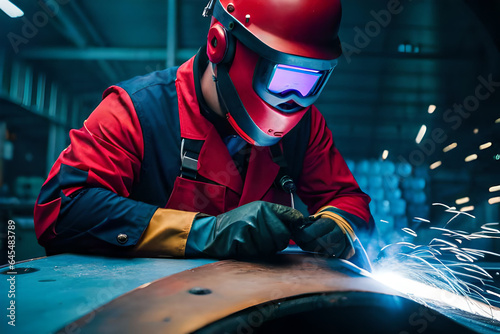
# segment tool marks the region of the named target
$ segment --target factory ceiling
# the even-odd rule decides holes
[[[499,174],[500,144],[500,59],[499,55],[500,37],[500,5],[498,1],[429,0],[410,1],[382,0],[373,1],[349,0],[343,2],[344,11],[340,34],[344,49],[344,55],[317,104],[332,129],[340,150],[348,158],[355,160],[366,158],[379,159],[385,149],[389,151],[389,159],[427,167],[437,161],[442,161],[441,169],[453,171],[465,169],[473,174],[490,176]],[[37,71],[41,71],[79,102],[78,115],[73,117],[73,125],[78,126],[99,102],[103,90],[113,84],[131,77],[181,63],[191,57],[204,42],[209,21],[200,15],[208,0],[106,0],[42,0],[36,1],[12,0],[26,15],[14,20],[0,12],[1,50],[6,60],[21,62]],[[13,103],[2,102],[2,118],[15,112]],[[415,140],[423,124],[427,130],[419,145]],[[471,163],[465,163],[465,157],[476,153],[479,157]],[[458,147],[448,152],[442,150],[454,142]],[[480,150],[480,145],[492,142],[490,147]]]

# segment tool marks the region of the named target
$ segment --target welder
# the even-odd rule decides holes
[[[35,207],[35,224],[37,237],[48,253],[75,252],[145,256],[237,258],[269,255],[285,249],[291,239],[304,250],[348,259],[356,252],[352,246],[360,232],[374,230],[368,205],[370,200],[360,189],[335,145],[324,118],[313,104],[331,76],[342,52],[338,32],[341,16],[340,0],[289,1],[285,0],[211,0],[205,8],[204,15],[211,18],[206,45],[192,58],[180,66],[152,73],[114,85],[104,92],[102,101],[79,130],[70,130],[71,144],[60,154],[43,186]],[[293,194],[307,206],[308,213],[304,215],[292,207]]]

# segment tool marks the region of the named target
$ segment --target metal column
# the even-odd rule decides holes
[[[49,127],[47,157],[47,175],[60,152],[66,147],[66,135],[67,131],[64,125],[66,124],[67,107],[68,103],[62,103],[62,96],[59,92],[58,86],[53,82],[50,87],[50,97],[48,109],[49,113],[49,118],[51,119],[51,123]]]
[[[167,11],[167,50],[166,67],[168,68],[174,66],[176,62],[177,37],[177,0],[168,0]]]
[[[5,68],[6,66],[6,57],[5,52],[4,50],[0,50],[0,93],[1,93],[5,90],[4,87]]]

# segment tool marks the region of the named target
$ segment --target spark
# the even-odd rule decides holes
[[[439,206],[443,206],[446,208],[445,212],[454,213],[457,215],[455,216],[449,220],[445,226],[448,224],[458,216],[461,214],[464,214],[472,218],[476,218],[473,215],[466,212],[461,211],[457,211],[456,207],[452,207],[445,205],[447,204],[439,203],[432,203],[433,206],[437,205]]]
[[[16,18],[24,16],[24,12],[18,7],[10,1],[0,1],[0,10],[4,11],[4,12],[12,18]]]
[[[443,206],[448,210],[453,209],[453,210],[457,208],[453,207],[449,207],[448,205],[441,203],[432,203],[432,206],[437,206],[435,205]]]
[[[474,272],[484,276],[488,278],[492,278],[492,276],[482,268],[478,266],[474,265],[455,264],[448,264],[449,267],[458,266],[459,266],[463,269],[467,270],[468,271]],[[476,277],[472,276],[474,278],[478,278]]]
[[[484,250],[480,250],[465,248],[462,249],[471,253],[473,252],[481,254],[489,254],[495,256],[499,256],[500,258],[500,254],[497,254],[499,253]]]
[[[420,144],[422,140],[426,133],[427,129],[426,125],[422,125],[419,131],[415,140],[417,144]]]
[[[487,283],[493,282],[493,278],[486,270],[474,263],[488,255],[500,257],[500,254],[488,250],[466,247],[462,247],[464,241],[479,239],[500,239],[500,223],[487,223],[482,225],[479,231],[470,232],[452,229],[448,227],[456,217],[463,215],[476,219],[473,215],[459,211],[455,208],[438,202],[431,204],[444,207],[446,212],[454,216],[442,227],[428,227],[439,233],[444,237],[433,237],[427,245],[418,245],[408,242],[402,241],[387,245],[380,252],[377,260],[374,265],[372,277],[391,288],[395,289],[412,299],[426,306],[456,309],[500,321],[500,309],[492,306],[490,301],[500,299],[500,289]],[[401,230],[415,237],[417,233],[408,227]],[[431,222],[425,219],[414,218],[418,221]]]
[[[433,163],[428,167],[432,170],[433,170],[441,166],[442,164],[442,162],[441,161],[437,161]]]
[[[474,210],[474,206],[466,206],[468,207],[464,207],[460,209],[460,212],[465,212],[472,211]]]
[[[457,211],[456,207],[452,207],[445,205],[447,204],[439,203],[432,203],[433,206],[437,206],[436,205],[445,207],[446,208],[445,212],[454,213],[455,213],[455,216],[450,219],[446,224],[445,226],[446,226],[450,223],[457,217],[461,214],[465,214],[471,216],[469,217],[476,218],[470,214],[469,214],[466,212]]]
[[[495,233],[500,233],[500,230],[491,228],[488,226],[496,225],[494,226],[499,226],[500,224],[498,223],[488,223],[483,225],[482,224],[481,229],[483,229],[490,232]]]
[[[417,247],[413,244],[408,242],[399,242],[396,244],[406,246],[412,249],[414,249]],[[383,250],[388,247],[392,245],[388,245],[381,250]]]
[[[429,220],[422,218],[418,217],[414,217],[414,220],[422,221],[423,222],[430,223],[430,220]]]
[[[402,231],[411,235],[414,237],[417,237],[417,233],[411,229],[409,228],[405,228],[407,227],[403,228],[402,227]]]
[[[489,290],[486,290],[486,292],[499,298],[500,298],[500,294],[493,292]]]
[[[443,152],[445,153],[450,151],[457,147],[458,146],[456,142],[453,143],[449,145],[444,148],[443,147]]]
[[[478,155],[476,154],[472,154],[470,155],[465,158],[465,162],[468,162],[476,160],[478,157]]]
[[[466,262],[470,262],[473,263],[476,258],[463,254],[456,254],[455,257],[460,261]]]
[[[449,223],[459,215],[464,214],[472,218],[477,218],[475,217],[469,213],[468,213],[461,211],[457,211],[457,208],[453,206],[449,206],[445,204],[441,203],[432,203],[433,206],[436,205],[444,206],[446,208],[445,212],[456,213],[457,215],[449,220],[447,224]]]
[[[438,241],[443,243],[452,247],[457,247],[457,246],[450,242],[446,241],[442,239],[436,238],[435,238],[431,240],[430,245],[431,243],[431,246],[434,241]]]
[[[488,143],[485,143],[479,146],[479,149],[482,150],[486,149],[492,146],[492,143],[490,142],[486,142]]]

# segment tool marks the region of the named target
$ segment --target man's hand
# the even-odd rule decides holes
[[[331,212],[321,212],[316,215],[305,219],[301,225],[292,224],[292,238],[303,250],[346,259],[350,258],[354,253],[351,239],[355,239],[354,233],[348,223],[341,217]]]
[[[290,226],[303,221],[304,217],[299,211],[283,205],[260,201],[256,201],[219,215],[215,217],[200,215],[193,223],[186,243],[186,256],[197,256],[201,255],[218,258],[245,257],[253,257],[273,254],[286,248],[291,237]]]

